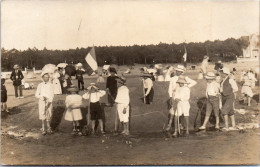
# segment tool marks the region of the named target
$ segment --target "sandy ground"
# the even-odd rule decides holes
[[[189,137],[169,138],[161,131],[167,119],[168,111],[167,107],[168,93],[168,82],[155,82],[154,86],[155,92],[154,103],[151,105],[142,104],[142,91],[140,79],[129,74],[127,84],[130,90],[131,104],[131,135],[127,138],[120,135],[115,137],[112,133],[114,118],[115,108],[104,107],[106,129],[107,135],[95,137],[77,136],[71,135],[72,126],[70,122],[65,121],[62,117],[64,113],[64,95],[56,96],[54,102],[54,113],[57,118],[62,118],[59,127],[59,131],[51,135],[41,136],[40,131],[41,123],[38,119],[38,111],[37,100],[34,96],[35,90],[24,90],[25,99],[15,99],[12,84],[8,80],[6,84],[8,91],[8,105],[11,112],[9,115],[2,113],[1,126],[1,163],[12,165],[108,165],[132,165],[130,164],[139,165],[143,164],[150,165],[154,164],[161,165],[197,165],[202,164],[206,165],[211,164],[259,164],[259,129],[251,127],[240,131],[218,132],[211,130],[212,124],[209,124],[210,131],[204,132],[196,132],[193,127],[194,120],[198,111],[197,102],[200,98],[204,97],[206,82],[201,79],[196,86],[192,88],[191,93],[190,127],[191,133]],[[259,105],[253,100],[251,108],[241,104],[236,100],[236,109],[244,109],[248,112],[244,115],[237,113],[235,114],[237,124],[248,124],[246,125],[258,124]],[[191,78],[197,79],[198,70],[186,72]],[[85,86],[97,79],[92,78],[85,77]],[[28,80],[36,85],[40,82],[39,78]],[[107,103],[106,97],[101,99],[102,103]],[[83,108],[83,113],[86,114],[86,102]],[[105,84],[100,84],[99,87],[104,89]],[[259,92],[258,85],[253,91]],[[240,70],[247,67],[241,66]],[[72,81],[76,84],[76,80]]]

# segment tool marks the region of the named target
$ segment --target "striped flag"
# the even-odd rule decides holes
[[[87,55],[86,54],[85,60],[88,66],[89,66],[86,71],[90,76],[94,71],[98,70],[98,66],[96,58],[95,50],[94,45],[93,47]]]

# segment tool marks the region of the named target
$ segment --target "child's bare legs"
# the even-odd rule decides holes
[[[80,125],[79,121],[75,121],[76,129],[76,130],[79,135],[83,135],[82,134],[80,130]]]
[[[175,130],[173,134],[174,137],[177,137],[178,133],[178,121],[179,117],[175,115],[174,124],[175,126]]]
[[[9,111],[7,107],[7,104],[6,101],[3,105],[6,112],[10,112]]]
[[[230,115],[232,126],[234,129],[236,127],[235,118],[235,116],[233,114],[231,117]]]
[[[251,106],[251,97],[248,96],[247,101],[248,99],[248,106]]]
[[[103,120],[102,119],[98,119],[100,127],[101,133],[104,133],[103,126]]]
[[[41,128],[43,136],[44,135],[46,135],[45,122],[45,120],[42,120],[42,128]]]
[[[225,128],[228,129],[229,127],[228,115],[224,115],[225,123]]]
[[[219,129],[219,116],[216,116],[216,123],[215,128],[218,129]]]
[[[189,116],[188,116],[183,117],[185,118],[186,126],[186,133],[188,136],[189,132]]]
[[[200,129],[204,129],[205,128],[206,130],[206,126],[209,120],[209,116],[205,116],[205,119],[203,124],[201,128],[200,126]]]
[[[48,133],[52,133],[52,131],[50,125],[50,120],[46,120],[47,128]]]
[[[174,116],[175,115],[170,114],[170,117],[167,128],[166,127],[166,131],[169,131],[171,128],[172,123]]]
[[[125,122],[124,125],[125,123],[125,135],[129,135],[129,122]]]
[[[91,121],[92,127],[92,133],[95,133],[95,120],[93,120]]]

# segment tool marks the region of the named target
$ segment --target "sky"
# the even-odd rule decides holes
[[[14,48],[24,50],[35,47],[39,49],[47,48],[48,49],[62,49],[64,50],[92,46],[119,46],[127,46],[136,44],[141,45],[164,43],[201,42],[208,40],[224,40],[231,37],[236,38],[254,33],[259,33],[259,1],[205,1],[143,0],[139,1],[135,0],[110,0],[101,0],[97,1],[91,0],[49,0],[45,1],[39,0],[2,0],[1,7],[1,47],[8,49]]]

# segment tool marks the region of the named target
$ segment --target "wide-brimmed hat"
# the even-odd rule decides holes
[[[76,67],[77,66],[78,67],[82,67],[83,66],[82,63],[77,63]]]
[[[180,83],[187,84],[188,83],[185,79],[184,77],[179,77],[179,78],[176,83]]]
[[[185,67],[182,65],[176,65],[178,66],[174,69],[177,71],[184,72],[185,71]]]
[[[67,89],[67,91],[72,92],[78,92],[80,90],[74,85],[71,86],[71,87]]]
[[[19,67],[20,66],[16,64],[12,67],[15,69],[18,69]]]
[[[93,88],[97,90],[99,89],[96,85],[95,83],[90,83],[90,86],[86,88],[88,89],[86,90],[91,90],[91,88]]]
[[[204,57],[204,59],[208,59],[209,58],[206,54]]]
[[[113,72],[117,74],[117,72],[115,68],[114,67],[110,67],[109,70],[110,73]]]
[[[123,84],[127,83],[126,82],[126,78],[122,76],[123,77],[118,77],[117,79],[118,83]]]
[[[42,77],[47,74],[49,75],[49,72],[45,71],[42,71],[41,76]]]
[[[210,79],[215,79],[216,77],[215,73],[211,72],[208,72],[205,77],[205,78],[209,80]]]
[[[225,74],[229,75],[230,73],[230,69],[226,67],[223,67],[220,71],[224,73]]]

